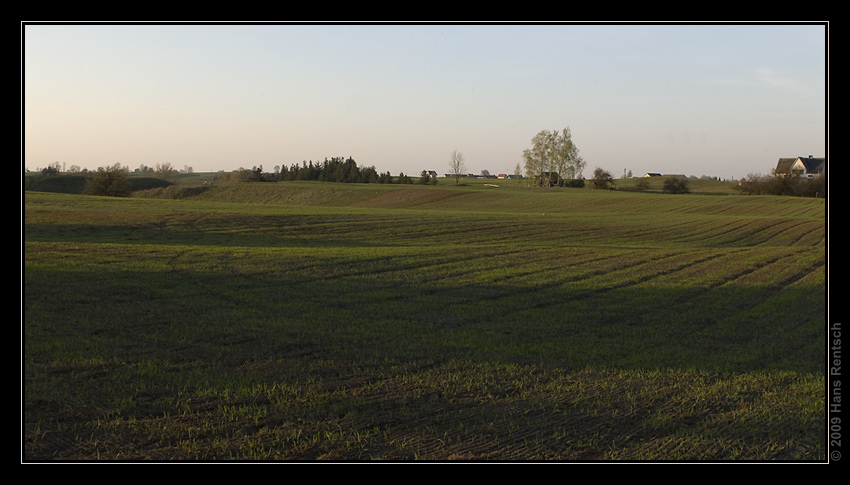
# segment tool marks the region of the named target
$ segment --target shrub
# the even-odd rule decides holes
[[[593,188],[600,189],[608,189],[613,183],[613,176],[608,172],[601,168],[596,168],[593,175],[593,179],[592,184]]]
[[[666,179],[663,185],[663,192],[673,194],[682,194],[690,192],[689,185],[687,180],[683,178],[672,177]]]
[[[117,163],[112,166],[100,167],[92,178],[87,180],[84,190],[84,194],[91,195],[119,197],[129,196],[130,190],[128,180],[128,170]]]
[[[824,198],[826,195],[826,182],[824,177],[818,177],[811,179],[789,176],[777,175],[769,175],[747,174],[749,175],[738,184],[737,189],[740,193],[747,195],[775,195],[786,196],[817,197]]]

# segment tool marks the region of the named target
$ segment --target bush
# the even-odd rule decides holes
[[[593,175],[593,179],[592,184],[593,188],[600,189],[608,189],[613,183],[613,177],[609,172],[604,170],[600,168],[596,168]]]
[[[826,182],[824,177],[818,177],[811,179],[789,176],[782,176],[749,174],[746,178],[741,181],[737,187],[737,190],[744,195],[770,195],[812,197],[826,198]]]
[[[128,170],[119,164],[112,165],[114,166],[100,167],[93,177],[87,180],[84,190],[85,194],[90,195],[120,197],[129,196],[130,190],[128,180]]]
[[[666,179],[663,185],[663,192],[673,194],[682,194],[690,192],[689,185],[687,180],[683,178],[672,177]]]

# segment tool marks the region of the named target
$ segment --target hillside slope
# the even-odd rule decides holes
[[[198,200],[275,205],[343,207],[386,209],[414,209],[443,211],[569,214],[598,214],[617,215],[657,213],[750,216],[775,216],[823,219],[826,212],[826,201],[821,199],[762,196],[723,196],[692,194],[680,195],[577,189],[471,186],[466,187],[362,184],[339,184],[315,182],[289,182],[285,183],[248,183],[214,186],[198,190],[183,190],[177,187],[137,193],[141,196],[157,198],[184,198]]]

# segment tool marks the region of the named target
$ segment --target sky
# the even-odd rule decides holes
[[[568,129],[586,164],[586,178],[599,166],[617,176],[654,172],[732,178],[769,173],[780,157],[827,156],[827,24],[284,24],[23,24],[22,29],[22,158],[24,169],[37,170],[54,163],[91,169],[119,163],[131,169],[165,163],[199,172],[282,166],[334,157],[352,157],[359,166],[374,166],[377,171],[418,175],[423,169],[447,173],[452,150],[463,153],[468,172],[512,173],[538,131]]]

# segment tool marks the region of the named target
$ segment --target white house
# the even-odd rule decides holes
[[[778,176],[786,176],[788,175],[811,179],[825,174],[826,158],[816,158],[811,155],[807,157],[787,158],[780,158],[773,173]]]

